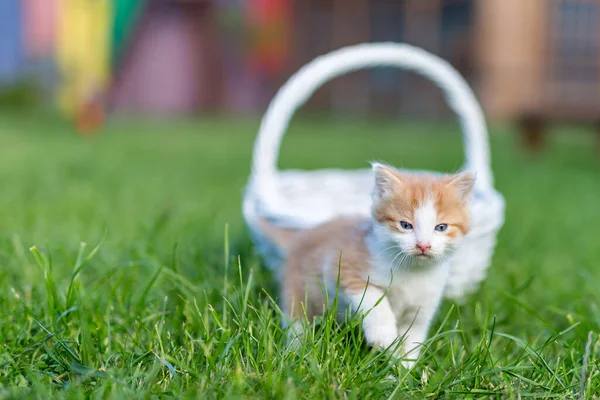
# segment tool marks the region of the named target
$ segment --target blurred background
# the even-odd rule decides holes
[[[0,89],[5,103],[36,100],[55,107],[78,123],[82,132],[100,126],[106,115],[126,114],[179,115],[222,113],[261,113],[277,88],[289,75],[314,57],[341,46],[370,41],[395,41],[416,44],[448,60],[468,79],[490,119],[524,118],[549,118],[595,120],[598,114],[598,93],[600,89],[600,3],[593,0],[171,0],[2,0],[0,7]],[[332,113],[444,116],[448,113],[438,91],[424,80],[392,69],[381,68],[352,74],[327,85],[312,98],[305,109]]]

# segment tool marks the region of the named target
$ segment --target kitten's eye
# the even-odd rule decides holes
[[[440,224],[435,227],[435,229],[436,231],[443,232],[447,230],[448,226],[447,224]]]
[[[400,221],[400,226],[404,229],[409,230],[413,229],[413,226],[409,223],[405,221]]]

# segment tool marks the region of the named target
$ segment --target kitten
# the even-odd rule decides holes
[[[354,312],[364,312],[363,331],[368,344],[388,349],[397,340],[402,341],[404,348],[398,356],[417,358],[420,351],[419,346],[426,340],[428,329],[440,303],[449,272],[449,266],[445,262],[469,230],[469,202],[475,177],[470,173],[442,176],[401,174],[387,165],[373,164],[375,180],[371,218],[339,217],[314,228],[291,235],[289,231],[278,233],[276,239],[287,254],[282,271],[282,308],[294,323],[291,331],[297,333],[301,325],[297,321],[306,314],[311,319],[322,312],[326,299],[323,288],[327,290],[330,303],[334,297],[339,275],[339,312],[347,310],[349,305]],[[403,361],[406,367],[411,368],[415,361]]]

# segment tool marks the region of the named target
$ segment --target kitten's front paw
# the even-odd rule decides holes
[[[398,333],[397,328],[393,325],[375,325],[373,326],[363,326],[363,330],[366,340],[369,345],[379,347],[384,349],[390,347],[393,343],[398,337]]]

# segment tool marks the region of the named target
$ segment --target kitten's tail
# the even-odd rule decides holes
[[[277,247],[285,254],[287,254],[289,250],[294,239],[298,233],[298,231],[293,229],[287,228],[283,228],[275,225],[266,219],[259,217],[258,220],[258,224],[263,233],[276,244]]]

